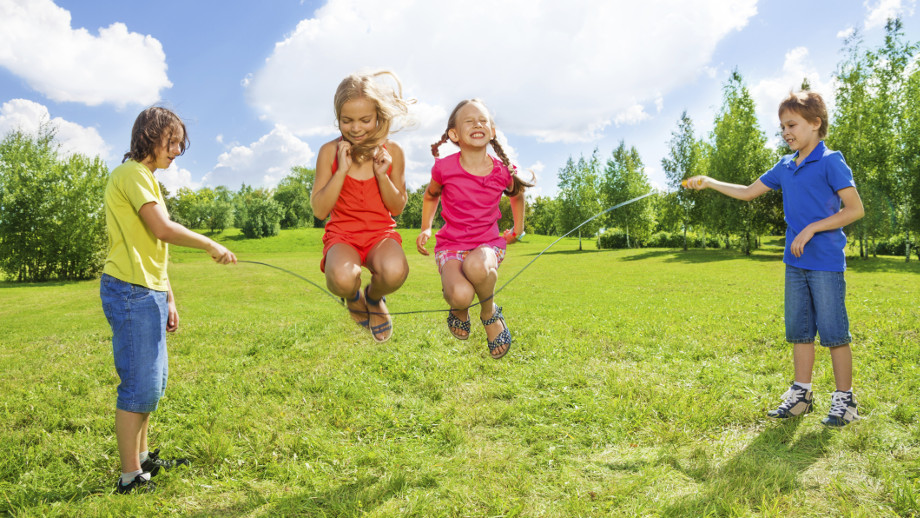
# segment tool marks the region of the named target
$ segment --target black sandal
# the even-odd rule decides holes
[[[493,359],[501,359],[510,349],[512,341],[511,335],[507,325],[504,320],[501,307],[495,306],[495,311],[490,319],[486,320],[481,320],[482,324],[486,326],[493,324],[498,321],[501,321],[504,329],[494,338],[496,339],[489,341],[487,338],[487,344],[491,355]],[[504,351],[497,355],[493,352],[506,343],[508,347]]]
[[[375,340],[379,343],[385,342],[391,338],[392,334],[392,320],[389,313],[385,313],[375,312],[375,314],[381,314],[386,315],[387,321],[381,324],[374,326],[368,326]],[[381,302],[386,302],[386,297],[384,296],[379,299],[375,300],[368,296],[368,290],[371,285],[367,285],[364,291],[365,299],[367,306],[379,306]],[[382,339],[378,338],[378,335],[386,332],[390,331],[389,335]]]

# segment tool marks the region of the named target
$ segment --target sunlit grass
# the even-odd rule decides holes
[[[119,468],[113,428],[115,385],[109,330],[98,302],[98,281],[41,285],[0,284],[0,512],[18,515],[367,516],[741,516],[912,515],[919,508],[920,345],[920,265],[892,257],[848,263],[848,303],[854,338],[855,388],[865,420],[843,430],[827,430],[819,422],[827,410],[833,379],[827,352],[819,351],[815,374],[816,412],[796,422],[774,422],[765,417],[791,380],[791,353],[783,339],[781,247],[769,246],[747,258],[733,251],[626,250],[577,252],[577,240],[566,238],[497,295],[516,342],[501,362],[489,359],[482,327],[475,324],[469,341],[452,339],[441,312],[395,315],[393,339],[380,345],[353,323],[332,298],[293,276],[259,265],[216,266],[201,252],[175,248],[170,271],[180,310],[180,331],[169,338],[170,378],[165,398],[152,418],[151,445],[193,459],[193,467],[158,476],[159,492],[149,496],[110,495]],[[322,284],[320,230],[304,229],[261,240],[238,240],[234,231],[219,237],[243,259],[271,263]],[[393,312],[444,310],[434,262],[414,252],[414,230],[403,233],[411,270],[407,284],[388,299]],[[500,286],[553,240],[549,237],[528,236],[528,243],[513,245],[500,272]]]

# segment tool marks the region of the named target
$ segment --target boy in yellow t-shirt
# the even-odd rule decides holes
[[[122,164],[112,171],[105,192],[105,208],[109,247],[102,275],[100,291],[104,312],[112,330],[113,354],[119,378],[115,425],[122,472],[115,489],[117,493],[148,492],[155,488],[149,478],[164,469],[188,463],[187,459],[168,460],[159,458],[159,450],[148,452],[147,435],[150,412],[156,409],[167,383],[168,367],[165,334],[178,329],[178,313],[167,273],[168,243],[206,250],[216,262],[222,264],[237,263],[235,255],[223,246],[170,220],[154,172],[169,167],[175,157],[184,153],[188,143],[185,125],[177,115],[163,107],[150,107],[136,118],[132,132],[130,151],[125,154]]]

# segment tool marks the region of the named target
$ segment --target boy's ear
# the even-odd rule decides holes
[[[459,139],[459,137],[456,130],[454,129],[449,129],[447,133],[449,138],[453,143],[457,143]]]

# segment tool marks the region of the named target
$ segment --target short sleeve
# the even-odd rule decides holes
[[[435,159],[435,163],[432,167],[431,174],[431,178],[440,185],[444,185],[443,178],[443,174],[441,164],[441,159]]]
[[[852,171],[846,163],[842,153],[838,152],[833,152],[826,157],[826,161],[827,181],[831,188],[836,192],[849,187],[855,187],[855,183],[853,178]]]
[[[132,171],[130,175],[127,175],[122,178],[121,187],[123,193],[135,211],[139,212],[140,208],[146,204],[152,202],[160,203],[159,188],[149,177]]]
[[[782,168],[786,167],[781,159],[769,170],[760,176],[759,180],[770,189],[775,190],[779,190],[782,186],[780,178],[781,167]]]

